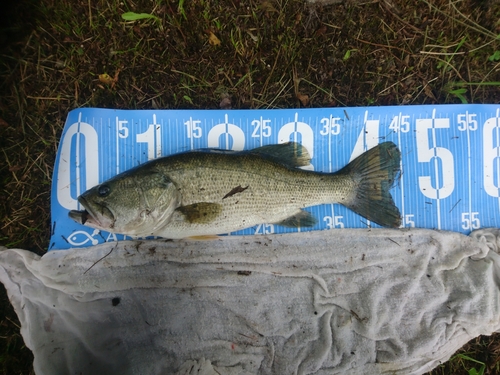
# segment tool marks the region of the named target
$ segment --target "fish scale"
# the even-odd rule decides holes
[[[295,207],[305,207],[327,202],[338,201],[350,195],[354,183],[343,176],[333,176],[297,169],[293,169],[262,158],[257,159],[252,155],[236,155],[204,154],[203,159],[203,164],[196,165],[194,161],[198,155],[191,155],[192,160],[185,160],[172,168],[158,163],[157,169],[168,175],[177,186],[181,186],[182,205],[189,205],[201,201],[221,203],[224,207],[231,207],[237,210],[242,210],[244,206],[251,210],[257,205],[261,205],[271,212],[277,207],[285,206],[292,200]],[[223,198],[229,191],[237,186],[248,187],[245,191],[224,199]],[[196,178],[196,174],[201,171],[202,178]],[[234,201],[239,201],[239,206],[234,206]]]

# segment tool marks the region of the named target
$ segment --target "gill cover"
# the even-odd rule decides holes
[[[124,233],[135,236],[151,236],[155,231],[168,223],[174,210],[180,205],[180,194],[174,183],[165,175],[158,171],[139,167],[118,175],[107,181],[90,189],[77,198],[86,211],[71,211],[69,216],[81,224],[115,233]]]

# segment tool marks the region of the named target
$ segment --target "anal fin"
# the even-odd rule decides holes
[[[220,236],[216,235],[200,235],[196,236],[190,236],[185,238],[185,240],[200,241],[206,241],[215,240],[220,238]]]
[[[306,227],[313,227],[317,222],[316,218],[310,213],[306,211],[300,210],[296,215],[291,216],[280,222],[274,224],[278,225],[291,228]]]

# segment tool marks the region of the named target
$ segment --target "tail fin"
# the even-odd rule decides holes
[[[400,172],[400,165],[401,153],[395,144],[391,142],[385,142],[369,150],[358,157],[337,173],[349,175],[355,182],[357,186],[357,191],[353,200],[349,204],[342,203],[355,212],[368,219],[382,226],[395,228],[400,226],[401,220],[399,209],[395,205],[391,195],[389,191]]]

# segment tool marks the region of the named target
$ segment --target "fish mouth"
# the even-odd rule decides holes
[[[95,228],[108,230],[112,228],[115,221],[113,213],[107,207],[103,205],[98,203],[93,204],[98,206],[94,209],[83,196],[78,197],[78,202],[83,206],[84,210],[71,210],[68,215],[72,219],[79,224],[89,226]]]
[[[86,210],[79,211],[77,210],[70,210],[68,214],[69,217],[76,222],[83,225],[87,222],[89,215],[88,211]]]

